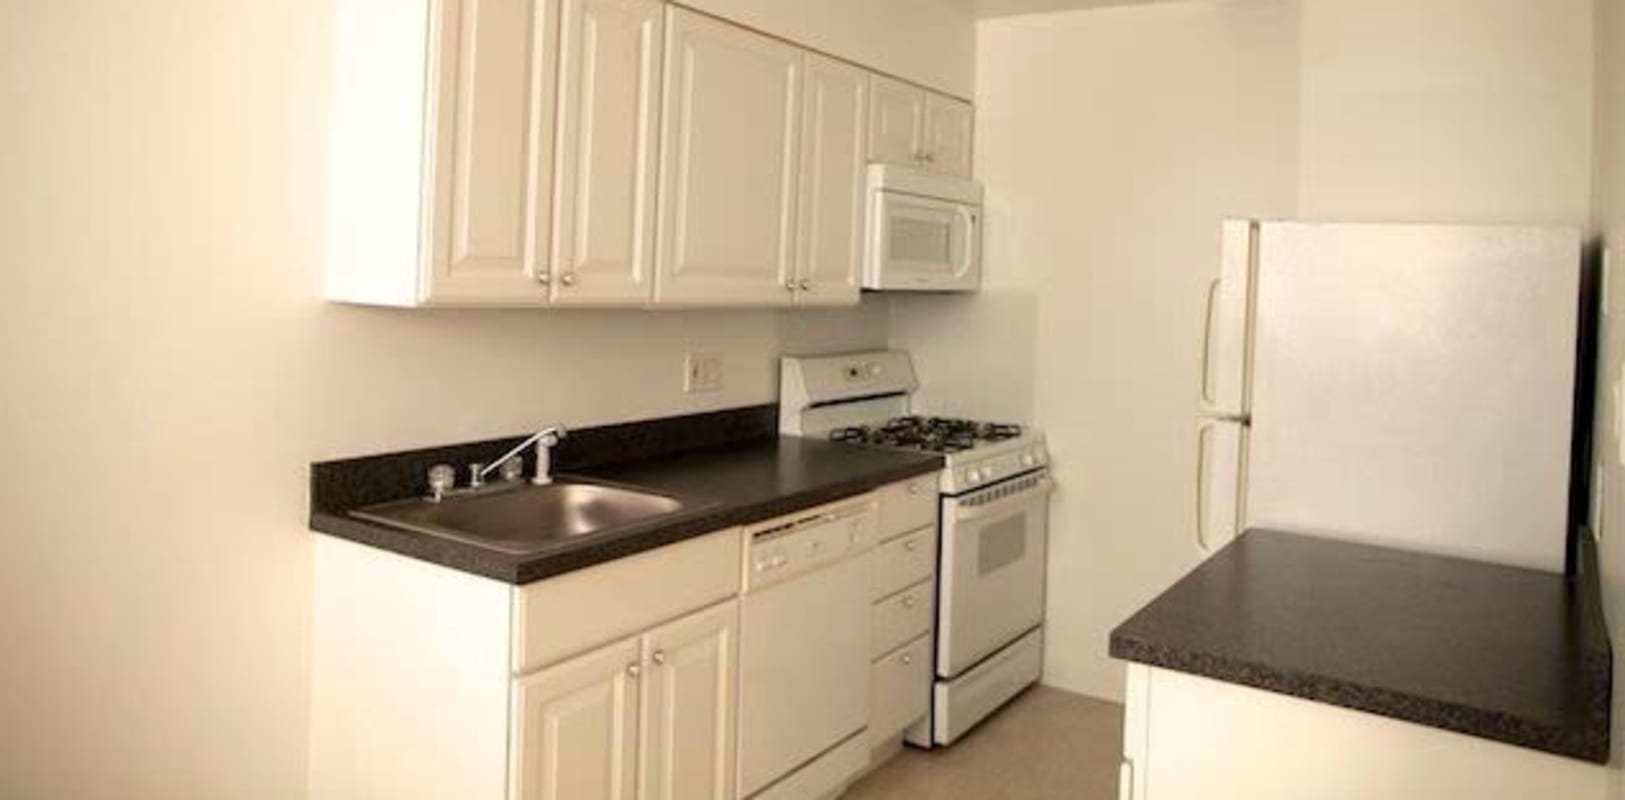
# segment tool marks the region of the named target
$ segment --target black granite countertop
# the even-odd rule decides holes
[[[1588,535],[1576,577],[1257,529],[1238,538],[1113,631],[1109,651],[1115,657],[1599,763],[1609,756],[1611,651],[1602,614],[1594,544]]]
[[[610,561],[728,527],[767,520],[942,469],[942,457],[777,435],[771,424],[773,406],[626,425],[574,434],[556,456],[558,477],[618,484],[680,497],[687,507],[682,511],[601,533],[561,541],[538,553],[522,556],[354,518],[349,512],[366,504],[421,495],[423,488],[417,484],[427,464],[442,462],[458,464],[504,450],[505,440],[316,464],[312,468],[312,529],[475,574],[521,584]]]

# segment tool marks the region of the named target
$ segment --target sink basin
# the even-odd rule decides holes
[[[408,530],[484,546],[515,555],[531,554],[564,540],[609,530],[683,510],[686,505],[676,498],[620,487],[591,483],[563,481],[550,484],[501,487],[480,493],[447,498],[438,503],[418,498],[369,506],[351,512],[354,516]]]

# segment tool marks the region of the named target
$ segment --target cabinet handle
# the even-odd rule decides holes
[[[912,664],[913,659],[911,653],[903,653],[899,661],[904,665],[908,665]]]
[[[791,292],[795,292],[797,289],[797,284],[794,280],[786,281],[784,286],[787,291]]]
[[[561,284],[567,287],[576,285],[578,278],[577,274],[571,271],[567,271],[562,274],[560,278]]]
[[[934,155],[929,152],[922,153],[922,158],[925,163],[929,164],[934,163]]]
[[[901,605],[906,609],[912,609],[916,604],[915,598],[911,595],[905,595],[901,600]]]
[[[811,291],[812,287],[812,284],[810,280],[802,280],[798,286],[799,290],[804,291]]]
[[[907,551],[916,551],[918,548],[919,540],[909,540],[904,543],[904,549]]]
[[[636,662],[629,664],[626,668],[626,673],[629,678],[636,679],[640,677],[641,673],[641,666]]]
[[[921,488],[918,482],[912,482],[907,485],[907,492],[911,495],[915,495],[920,494]]]
[[[536,273],[535,278],[536,282],[545,286],[551,284],[551,274],[546,271],[541,271]]]
[[[666,664],[667,658],[663,650],[657,650],[652,653],[651,658],[652,662],[657,666]]]

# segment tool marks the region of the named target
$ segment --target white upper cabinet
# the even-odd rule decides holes
[[[337,301],[396,306],[762,306],[855,304],[859,296],[866,163],[879,160],[968,176],[971,168],[972,110],[968,104],[661,0],[337,0],[334,96],[328,185],[325,297]]]
[[[863,241],[864,190],[869,76],[864,70],[808,52],[804,77],[802,153],[796,248],[797,304],[821,305],[858,303]]]
[[[898,164],[967,177],[971,174],[971,155],[973,120],[972,107],[963,101],[880,75],[871,78],[872,92],[869,129],[869,161]]]
[[[557,185],[554,236],[554,271],[550,278],[553,301],[563,304],[639,304],[652,300],[655,208],[663,6],[659,0],[564,0],[562,13]]]
[[[871,77],[871,98],[869,144],[869,159],[873,161],[922,167],[925,117],[925,94],[923,89],[880,75]]]
[[[924,152],[928,169],[964,177],[970,177],[972,161],[973,112],[971,104],[943,95],[927,92],[925,104],[925,139]]]
[[[664,81],[665,117],[661,165],[661,203],[656,296],[662,303],[732,305],[787,303],[793,295],[793,250],[800,109],[798,101],[803,59],[800,50],[775,39],[676,7],[668,7],[666,67]]]

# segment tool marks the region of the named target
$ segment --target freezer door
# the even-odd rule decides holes
[[[1249,220],[1228,220],[1223,223],[1219,276],[1211,282],[1208,288],[1201,370],[1202,412],[1204,416],[1239,416],[1247,413],[1247,345],[1257,223]]]
[[[1245,429],[1240,423],[1209,419],[1198,420],[1197,437],[1197,468],[1195,480],[1195,523],[1193,540],[1199,557],[1205,559],[1233,539],[1238,532],[1239,508],[1242,491]]]
[[[1580,269],[1580,234],[1573,229],[1293,224],[1264,224],[1258,243],[1251,396],[1244,521],[1250,526],[1283,528],[1550,570],[1562,570],[1568,501]]]

